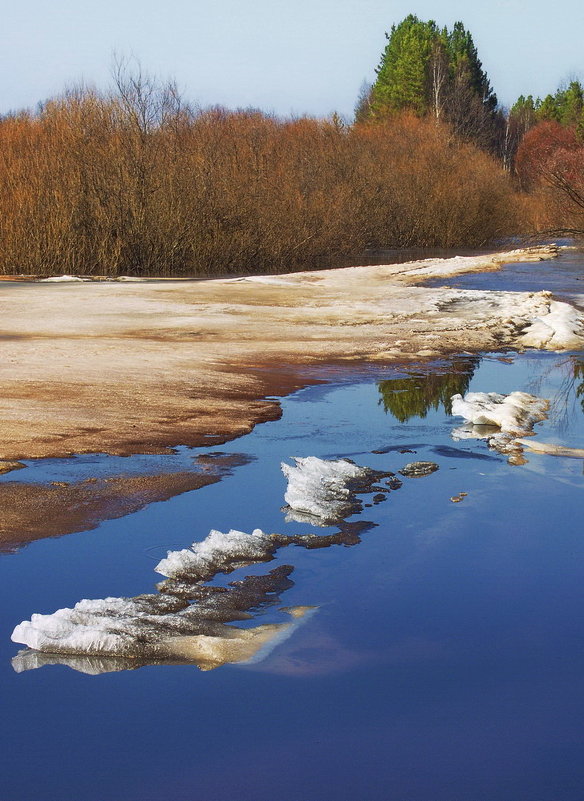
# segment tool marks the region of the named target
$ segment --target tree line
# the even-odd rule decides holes
[[[362,258],[366,248],[480,247],[506,236],[538,230],[582,231],[584,227],[582,88],[577,82],[543,101],[520,98],[507,115],[500,108],[469,31],[459,21],[449,30],[411,15],[391,29],[374,84],[361,92],[353,123],[332,115],[329,119],[281,118],[254,110],[201,109],[186,102],[172,82],[162,82],[118,62],[110,90],[77,87],[42,104],[35,112],[20,112],[0,117],[0,274],[179,275],[194,276],[285,271],[327,266]]]
[[[345,259],[359,259],[367,247],[479,246],[514,229],[514,191],[499,165],[472,143],[453,142],[448,127],[405,113],[379,124],[345,124],[339,119],[282,119],[253,110],[201,109],[187,105],[172,83],[161,83],[144,74],[117,71],[114,88],[106,93],[87,88],[71,90],[32,113],[11,114],[0,121],[0,272],[5,274],[206,275],[265,272],[328,266]]]
[[[363,87],[356,106],[355,119],[360,122],[381,122],[407,111],[421,117],[446,122],[454,137],[475,144],[498,160],[523,192],[531,213],[531,226],[540,232],[584,235],[584,89],[577,79],[542,99],[520,96],[508,112],[501,108],[480,60],[472,36],[459,21],[451,29],[438,27],[434,21],[423,21],[412,14],[391,28],[373,85]]]

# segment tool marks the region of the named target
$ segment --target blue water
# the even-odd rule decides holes
[[[560,251],[557,258],[536,262],[507,264],[495,272],[471,273],[447,279],[447,285],[457,288],[466,289],[512,291],[525,291],[529,292],[546,290],[551,292],[559,298],[576,301],[584,305],[584,260],[582,247],[569,246]],[[445,283],[444,279],[433,279],[424,283],[425,286],[441,286]]]
[[[515,468],[480,441],[452,441],[451,430],[462,421],[449,417],[442,404],[402,424],[384,409],[378,383],[399,376],[387,370],[379,375],[339,375],[337,383],[305,389],[283,401],[283,417],[220,449],[256,457],[220,482],[100,526],[97,530],[34,543],[0,559],[0,667],[1,741],[0,797],[5,801],[208,801],[339,801],[397,799],[414,801],[577,801],[584,786],[582,747],[584,699],[582,460],[530,454],[528,464]],[[210,528],[302,532],[308,526],[284,522],[282,460],[304,455],[349,456],[359,464],[395,471],[412,459],[437,461],[440,470],[427,477],[403,480],[404,486],[355,518],[376,523],[357,546],[308,551],[293,547],[282,549],[275,562],[238,571],[229,580],[284,564],[292,565],[294,586],[282,595],[282,605],[316,605],[318,611],[261,662],[201,672],[194,666],[154,666],[91,677],[57,665],[16,675],[10,664],[19,647],[9,641],[13,626],[35,612],[48,613],[84,598],[133,595],[154,590],[154,563],[170,549],[204,538]],[[537,438],[584,448],[584,416],[570,359],[545,354],[490,355],[466,367],[472,391],[529,391],[553,399],[551,418],[537,427]],[[257,622],[280,620],[278,610],[269,610]],[[74,475],[74,461],[66,460],[59,475]],[[423,387],[426,367],[409,373]],[[51,464],[31,468],[46,480]],[[170,459],[169,470],[188,457],[183,452]],[[469,493],[460,504],[449,500],[459,492]],[[79,463],[82,477],[89,469],[86,458]],[[448,362],[435,368],[448,374]]]

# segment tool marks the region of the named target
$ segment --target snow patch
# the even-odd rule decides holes
[[[520,342],[525,346],[550,350],[578,349],[582,346],[584,335],[584,323],[582,315],[577,309],[568,304],[550,299],[547,305],[547,312],[536,316],[520,338]]]
[[[50,282],[54,283],[63,282],[86,282],[90,279],[83,278],[78,276],[64,274],[60,276],[53,276],[41,279],[39,280],[42,282]]]

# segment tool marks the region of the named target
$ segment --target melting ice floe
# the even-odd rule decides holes
[[[225,534],[213,529],[202,542],[193,544],[191,548],[167,553],[167,557],[159,562],[155,569],[161,575],[172,578],[188,577],[190,581],[207,581],[219,572],[230,572],[238,567],[270,560],[278,546],[274,539],[259,529],[255,529],[250,535],[233,529]]]
[[[227,623],[251,619],[253,610],[279,603],[278,594],[292,586],[289,576],[293,568],[284,564],[263,576],[249,576],[225,586],[211,586],[205,583],[219,572],[228,573],[239,567],[270,560],[278,548],[293,544],[311,548],[359,542],[359,533],[371,524],[360,523],[341,527],[337,533],[324,536],[267,534],[257,529],[250,535],[235,530],[224,534],[213,530],[203,542],[193,544],[193,548],[171,553],[157,565],[156,570],[168,578],[156,587],[160,592],[129,598],[110,598],[80,601],[72,608],[61,609],[49,615],[36,614],[13,629],[12,640],[48,656],[22,651],[13,660],[15,670],[20,671],[58,662],[91,673],[123,669],[161,662],[177,662],[195,664],[206,670],[225,663],[247,661],[291,631],[310,608],[294,607],[286,610],[290,622],[265,624],[248,628],[240,628]]]
[[[287,521],[310,522],[317,525],[326,526],[337,522],[362,509],[362,503],[357,497],[357,493],[376,491],[389,491],[384,487],[374,487],[374,482],[394,474],[387,472],[381,472],[365,467],[361,467],[346,459],[326,460],[311,456],[303,458],[294,457],[295,466],[282,463],[281,468],[288,481],[288,486],[285,494]]]
[[[550,292],[537,293],[546,301],[546,307],[540,314],[536,316],[519,339],[524,346],[552,350],[576,349],[581,348],[584,334],[584,327],[582,321],[582,314],[574,307],[566,303],[553,300]]]
[[[522,444],[518,438],[532,436],[534,424],[546,419],[549,406],[549,401],[527,393],[516,391],[506,395],[496,393],[470,392],[463,397],[459,394],[452,396],[452,415],[464,417],[468,424],[453,430],[452,435],[454,439],[466,439],[471,438],[486,439],[490,447],[502,453],[517,455],[522,452]]]

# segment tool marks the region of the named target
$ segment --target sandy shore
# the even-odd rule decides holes
[[[554,350],[582,347],[582,318],[573,309],[553,302],[547,294],[460,291],[411,285],[425,277],[496,268],[500,263],[542,257],[540,252],[516,251],[508,254],[418,262],[400,265],[359,267],[279,276],[185,282],[76,282],[0,284],[0,335],[3,357],[0,363],[0,460],[16,460],[90,452],[129,453],[162,451],[177,444],[215,444],[248,432],[257,422],[279,416],[279,405],[265,396],[284,394],[306,383],[305,366],[328,362],[363,360],[390,362],[433,357],[449,352],[537,346]]]
[[[314,366],[367,361],[381,364],[426,359],[454,352],[507,348],[541,347],[552,350],[583,348],[584,322],[581,312],[542,293],[471,292],[414,285],[425,278],[498,268],[502,263],[549,258],[549,251],[533,250],[488,256],[350,268],[279,276],[201,281],[55,282],[0,283],[0,336],[3,357],[0,364],[0,472],[11,472],[0,484],[0,549],[10,550],[37,538],[93,528],[100,522],[219,479],[218,475],[202,475],[200,470],[139,477],[123,476],[65,484],[36,485],[19,481],[18,460],[93,452],[118,454],[165,453],[174,445],[215,445],[248,432],[258,422],[279,417],[280,407],[273,395],[283,395],[314,380]]]

